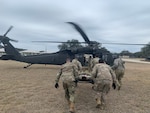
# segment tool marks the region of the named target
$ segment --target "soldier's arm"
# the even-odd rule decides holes
[[[124,65],[125,63],[125,61],[121,61],[123,62]]]
[[[76,80],[78,77],[78,73],[77,66],[73,64],[72,69],[73,67],[73,73]]]
[[[111,67],[114,71],[118,66],[118,62],[119,61],[115,60],[112,67]]]
[[[91,68],[95,67],[94,66],[94,59],[92,59],[91,64]]]
[[[81,71],[82,70],[82,66],[80,62],[79,63],[79,70]]]
[[[92,71],[92,79],[96,78],[97,74],[97,66],[95,65]]]
[[[112,77],[113,83],[116,83],[117,82],[116,75],[112,69],[110,67],[109,69]]]
[[[56,76],[57,76],[55,82],[58,83],[61,75],[62,75],[62,67],[59,72],[58,72]]]
[[[123,67],[124,67],[125,61],[122,60]]]

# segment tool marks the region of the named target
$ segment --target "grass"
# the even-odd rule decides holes
[[[60,66],[56,66],[50,65],[47,66],[43,65],[34,65],[26,69],[22,68],[27,64],[17,62],[9,61],[0,61],[0,113],[67,113],[68,109],[67,103],[64,97],[64,91],[62,87],[61,80],[59,84],[60,85],[59,89],[55,89],[54,87],[56,75]],[[149,113],[150,109],[150,81],[150,64],[129,63],[128,62],[125,64],[126,70],[123,80],[123,88],[119,91],[111,89],[110,93],[106,96],[107,110],[100,110],[95,108],[95,102],[94,98],[95,94],[91,88],[92,84],[83,83],[79,83],[76,93],[76,109],[77,113],[100,113],[98,112],[105,113]]]

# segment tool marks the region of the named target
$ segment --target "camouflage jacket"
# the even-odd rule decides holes
[[[73,63],[69,62],[64,64],[63,64],[60,70],[57,75],[57,77],[55,81],[58,83],[61,76],[63,82],[68,81],[75,81],[75,80],[77,77],[78,73],[76,67]]]
[[[92,68],[97,64],[99,63],[99,57],[94,57],[96,58],[93,58],[91,62],[91,66]]]
[[[115,82],[116,82],[116,76],[114,72],[113,71],[110,66],[104,63],[98,63],[100,64],[96,64],[93,69],[92,74],[92,78],[96,80],[94,81],[97,82],[101,80],[109,80]]]
[[[120,70],[124,70],[125,69],[124,65],[125,63],[121,58],[117,58],[116,60],[115,58],[112,68],[114,70],[118,70],[116,69]]]
[[[80,71],[82,70],[82,66],[80,62],[76,59],[74,59],[73,58],[72,63],[76,65],[77,70]]]

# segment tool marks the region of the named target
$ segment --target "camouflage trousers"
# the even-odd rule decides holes
[[[111,80],[98,80],[100,81],[96,81],[96,83],[95,83],[93,88],[96,92],[96,98],[95,96],[96,99],[100,98],[101,104],[105,104],[105,98],[106,94],[110,91],[111,84],[112,84]]]
[[[115,70],[116,78],[118,81],[121,87],[122,84],[121,79],[123,78],[124,74],[124,70]]]
[[[75,89],[76,87],[75,82],[71,81],[67,82],[63,82],[63,87],[65,91],[65,97],[67,100],[68,101],[73,102],[74,104],[75,100]]]

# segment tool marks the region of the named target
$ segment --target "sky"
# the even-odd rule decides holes
[[[0,0],[0,35],[3,35],[12,24],[13,28],[7,35],[8,37],[19,41],[18,43],[11,42],[15,47],[20,48],[28,49],[30,51],[41,51],[54,52],[58,51],[58,44],[46,43],[34,43],[31,41],[40,41],[38,40],[47,41],[65,41],[73,39],[76,39],[82,42],[84,41],[80,34],[70,25],[65,22],[74,22],[81,26],[81,27],[85,32],[91,41],[96,41],[102,43],[143,43],[148,44],[150,41],[149,35],[150,36],[150,0],[23,0]],[[115,45],[109,45],[103,44],[101,45],[111,52],[116,52],[118,53],[122,51],[127,50],[131,52],[136,52],[140,51],[143,46]]]

